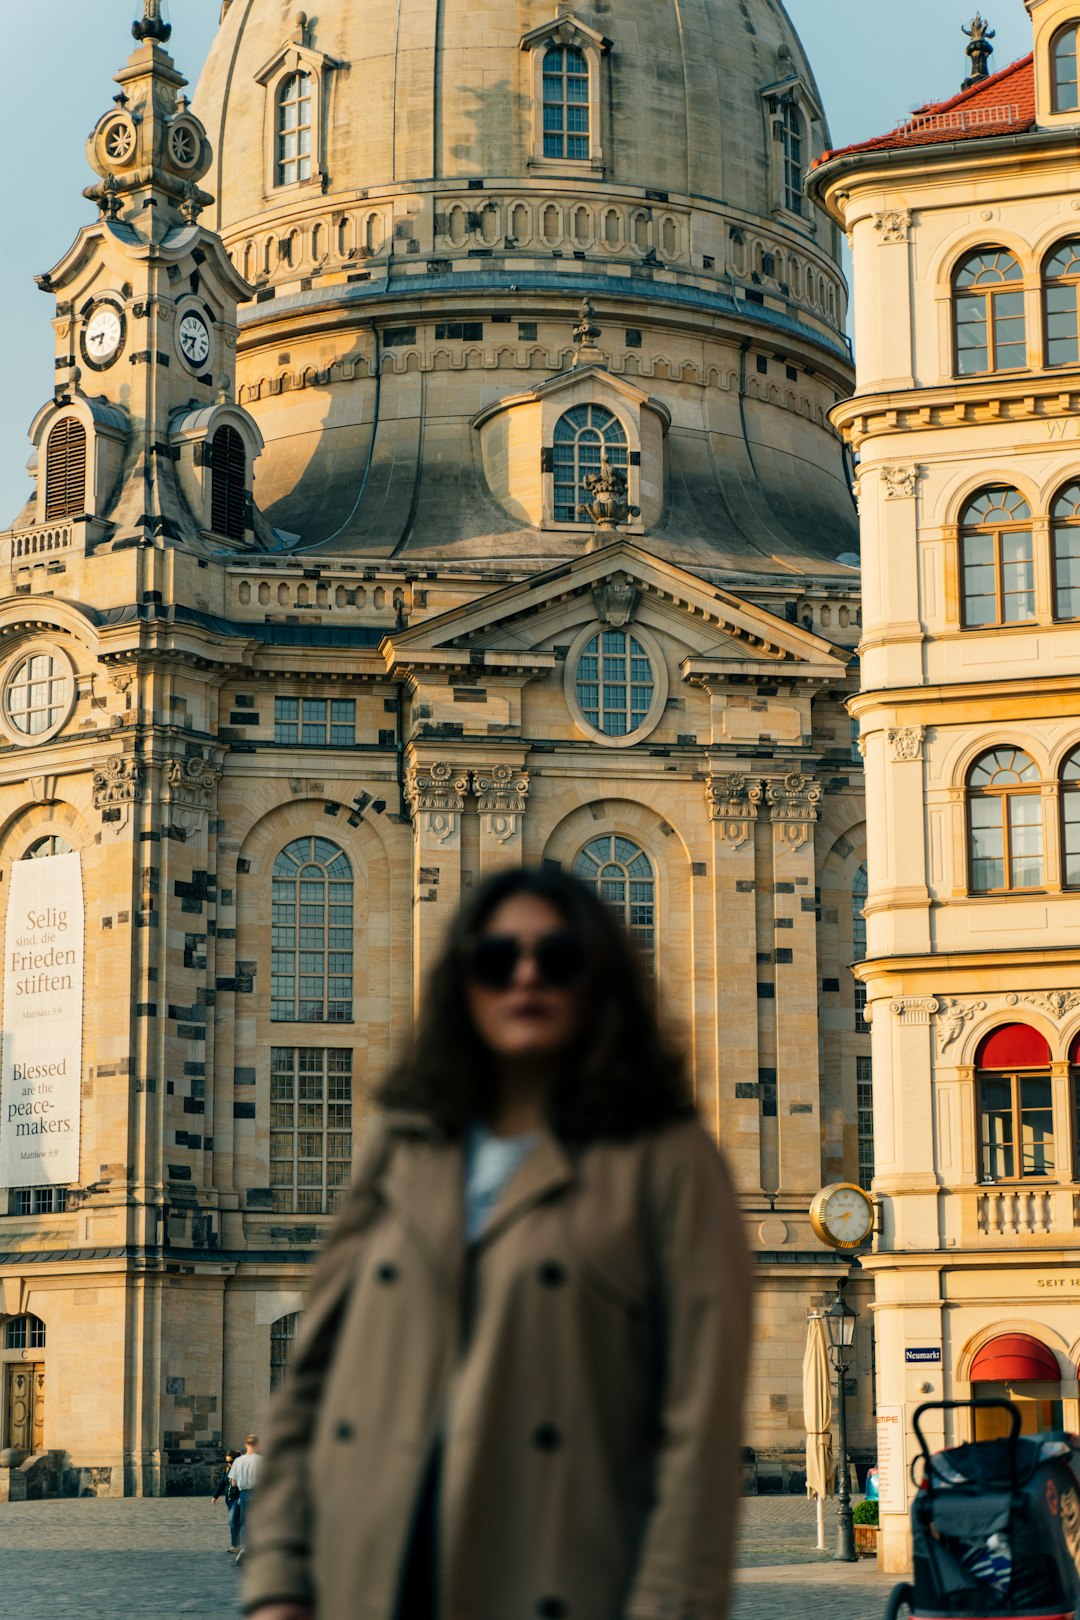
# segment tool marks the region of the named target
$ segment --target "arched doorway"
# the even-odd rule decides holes
[[[27,1314],[9,1320],[4,1327],[0,1348],[3,1376],[3,1421],[0,1433],[4,1447],[35,1455],[44,1449],[45,1383],[45,1353],[46,1331],[44,1321],[33,1315]]]
[[[1012,1401],[1020,1411],[1022,1432],[1027,1435],[1064,1427],[1060,1368],[1056,1357],[1050,1349],[1032,1336],[1024,1333],[1010,1333],[998,1336],[982,1347],[975,1356],[970,1375],[973,1396],[977,1398],[1003,1398]],[[975,1418],[975,1439],[980,1440],[999,1437],[1009,1433],[1010,1419],[1004,1411],[976,1411]]]

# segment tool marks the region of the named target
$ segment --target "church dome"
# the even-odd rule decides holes
[[[208,215],[256,296],[243,315],[237,373],[241,397],[267,437],[255,494],[275,526],[328,549],[494,556],[511,564],[563,556],[576,526],[555,519],[552,493],[519,474],[528,457],[548,455],[552,412],[535,393],[574,366],[571,332],[582,296],[592,300],[600,330],[595,366],[643,397],[621,417],[630,466],[656,452],[629,481],[641,510],[637,532],[665,536],[663,550],[697,567],[757,550],[744,543],[747,526],[764,530],[763,557],[832,559],[855,550],[850,497],[826,411],[852,384],[836,229],[802,193],[803,174],[829,139],[811,70],[780,0],[702,0],[689,10],[671,0],[442,0],[441,6],[373,0],[327,0],[309,17],[290,0],[224,0],[222,21],[194,99],[216,154],[205,184],[218,200]],[[621,412],[616,400],[578,389],[565,407]],[[510,395],[526,403],[504,419],[490,410]],[[801,462],[797,493],[785,451]],[[717,485],[733,479],[716,512]]]

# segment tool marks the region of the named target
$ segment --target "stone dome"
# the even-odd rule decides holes
[[[273,524],[308,547],[449,562],[483,558],[513,569],[558,558],[581,544],[576,525],[558,521],[540,471],[553,418],[549,395],[583,357],[570,341],[578,304],[588,296],[600,328],[589,393],[581,366],[564,405],[591,404],[620,417],[640,518],[628,527],[673,559],[708,572],[811,567],[858,550],[851,499],[827,409],[852,386],[836,228],[802,194],[802,174],[829,139],[809,64],[780,0],[594,0],[575,8],[571,0],[444,0],[440,7],[379,0],[327,0],[310,18],[290,0],[228,0],[194,100],[216,152],[205,184],[218,200],[208,216],[257,294],[243,313],[237,371],[239,395],[267,437],[255,494]]]

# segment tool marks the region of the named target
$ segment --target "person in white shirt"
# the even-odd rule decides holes
[[[245,1529],[251,1500],[264,1460],[258,1449],[258,1437],[250,1433],[246,1438],[244,1453],[237,1457],[229,1471],[229,1482],[239,1490],[237,1532],[239,1544],[235,1562],[240,1563],[244,1553]]]

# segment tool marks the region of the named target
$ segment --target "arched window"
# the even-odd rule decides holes
[[[21,859],[39,859],[73,852],[73,847],[66,839],[59,835],[46,835],[32,843]]]
[[[1053,1175],[1055,1168],[1053,1101],[1049,1045],[1038,1031],[1023,1023],[1000,1026],[983,1039],[976,1055],[976,1077],[980,1123],[982,1178],[993,1181]]]
[[[576,695],[585,721],[607,736],[627,736],[644,724],[652,707],[655,694],[655,675],[649,654],[637,637],[627,630],[607,628],[598,631],[582,648],[578,658],[575,680]]]
[[[46,1324],[35,1315],[25,1314],[8,1321],[5,1331],[5,1349],[10,1350],[44,1349],[46,1343]]]
[[[247,524],[246,480],[247,476],[246,454],[242,438],[235,428],[224,424],[214,434],[211,450],[211,528],[216,533],[238,541],[243,541]]]
[[[1017,1407],[1021,1418],[1020,1432],[1027,1436],[1062,1428],[1063,1410],[1060,1367],[1054,1353],[1040,1341],[1024,1333],[1001,1334],[982,1346],[974,1358],[970,1373],[973,1395],[978,1398],[1007,1399]],[[975,1440],[1004,1439],[1010,1432],[1012,1415],[1002,1409],[984,1408],[975,1411]]]
[[[551,45],[545,52],[543,64],[543,156],[550,158],[588,159],[590,155],[589,67],[584,51],[576,47]]]
[[[1061,770],[1062,857],[1063,881],[1067,887],[1080,887],[1080,748],[1072,752],[1066,760]]]
[[[67,417],[58,422],[49,433],[46,450],[45,497],[45,520],[50,521],[82,516],[86,510],[87,437],[85,427],[77,418]]]
[[[557,522],[580,522],[579,508],[588,498],[582,481],[587,474],[600,471],[602,450],[606,450],[610,466],[625,469],[628,463],[626,435],[621,423],[610,411],[598,405],[585,404],[572,407],[556,423],[553,438],[554,516]]]
[[[337,845],[322,837],[304,837],[290,843],[278,856],[273,865],[271,1018],[274,1022],[344,1022],[352,1021],[353,929],[353,874],[348,858]]]
[[[1043,836],[1041,788],[1038,768],[1030,756],[1015,747],[1003,746],[981,755],[968,775],[968,812],[971,889],[976,892],[1012,891],[1037,887],[1043,882]]]
[[[1054,614],[1057,619],[1080,618],[1080,481],[1073,481],[1058,492],[1051,505],[1051,526],[1054,590]]]
[[[1005,249],[988,247],[971,254],[962,261],[954,274],[956,370],[961,376],[1023,368],[1026,363],[1026,338],[1024,313],[1023,272],[1016,258]]]
[[[1078,90],[1078,24],[1072,23],[1060,31],[1053,41],[1051,48],[1053,83],[1053,110],[1057,113],[1076,110],[1080,105],[1080,94]]]
[[[637,844],[620,835],[605,835],[589,842],[579,854],[574,865],[575,875],[596,889],[600,897],[626,926],[635,940],[648,972],[655,972],[655,880],[650,859]]]
[[[283,1385],[287,1373],[292,1345],[295,1339],[301,1319],[301,1313],[297,1312],[276,1319],[271,1326],[270,1385],[271,1394]]]
[[[1044,266],[1044,296],[1046,361],[1048,365],[1076,365],[1080,356],[1078,344],[1078,293],[1080,289],[1080,240],[1070,240],[1059,245]]]
[[[1030,622],[1035,612],[1033,538],[1030,507],[1016,489],[994,487],[982,491],[966,506],[961,519],[961,538],[963,589],[963,625],[972,628]]]
[[[312,96],[312,77],[309,73],[301,72],[289,76],[281,84],[277,96],[277,184],[284,185],[310,180],[312,172],[313,105]]]
[[[791,213],[802,214],[804,205],[805,153],[803,117],[794,101],[790,100],[784,105],[782,121],[780,125],[784,167],[783,183],[784,205]]]

